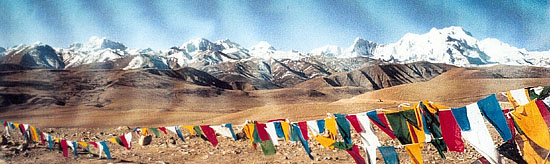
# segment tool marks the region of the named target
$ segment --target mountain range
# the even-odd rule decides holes
[[[441,29],[433,29],[424,35],[408,34],[395,43],[381,44],[357,38],[352,45],[346,49],[336,46],[325,46],[306,53],[297,51],[281,51],[264,41],[247,49],[229,40],[221,40],[213,42],[203,38],[192,40],[166,50],[140,49],[127,48],[124,44],[104,38],[92,37],[85,43],[75,43],[65,48],[55,48],[43,43],[28,45],[22,44],[5,49],[0,47],[0,107],[18,104],[27,104],[36,108],[53,105],[64,106],[76,106],[83,105],[97,107],[116,104],[118,100],[146,99],[152,97],[159,97],[158,101],[169,105],[176,101],[195,102],[194,98],[209,102],[213,97],[222,101],[236,97],[249,97],[265,103],[262,99],[277,99],[288,97],[288,102],[296,101],[290,95],[299,95],[315,101],[331,101],[348,96],[408,83],[427,81],[450,70],[461,67],[478,71],[479,77],[488,78],[518,78],[549,77],[550,68],[546,68],[550,62],[550,51],[532,52],[514,47],[494,39],[477,40],[468,32],[459,27],[449,27]],[[149,93],[139,98],[128,96],[133,93]]]

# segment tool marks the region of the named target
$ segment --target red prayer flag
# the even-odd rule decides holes
[[[164,127],[158,127],[156,128],[164,132],[164,134],[167,134],[166,128]]]
[[[512,136],[511,140],[515,141],[516,136],[515,133],[515,129],[514,122],[512,118],[508,113],[510,112],[510,109],[506,109],[504,110],[503,111],[504,115],[506,119],[508,126],[511,132]]]
[[[357,145],[353,145],[351,149],[352,150],[346,150],[351,157],[352,155],[352,157],[354,160],[356,164],[365,164],[366,162],[365,160],[361,155]]]
[[[356,115],[349,115],[345,116],[348,120],[352,126],[353,126],[357,133],[361,133],[363,130],[361,126],[358,121],[358,119]]]
[[[127,141],[125,137],[125,135],[121,135],[123,136],[119,136],[120,140],[124,143],[122,144],[128,149],[126,150],[131,150],[131,147],[130,147],[128,142]]]
[[[298,122],[298,125],[302,133],[302,135],[304,139],[305,140],[309,140],[309,135],[307,126],[307,122],[303,121],[304,122]]]
[[[68,157],[68,146],[66,140],[60,140],[60,144],[63,152],[63,156],[66,157]]]
[[[90,142],[88,143],[92,145],[96,148],[98,148],[98,146],[96,142]]]
[[[218,143],[218,141],[216,137],[215,132],[209,125],[204,125],[200,126],[201,129],[204,135],[205,135],[209,142],[211,142],[214,147],[216,147]]]
[[[396,139],[396,136],[395,136],[393,131],[391,130],[384,113],[378,113],[377,115],[381,123],[385,125],[382,125],[378,123],[378,122],[371,119],[372,124],[373,123],[389,136],[390,138],[395,139]]]
[[[266,124],[262,124],[256,123],[256,126],[258,134],[261,140],[264,141],[270,140],[269,134],[267,133],[266,128],[267,127]]]
[[[464,152],[464,143],[461,138],[461,131],[453,114],[451,110],[443,110],[439,111],[439,119],[442,120],[440,124],[441,124],[442,137],[448,147],[449,151],[462,152]]]
[[[44,136],[43,132],[40,132],[41,143],[44,145],[47,145],[45,143]]]
[[[537,107],[538,107],[541,114],[544,120],[547,125],[547,127],[550,127],[550,113],[546,107],[546,106],[542,100],[536,100]]]

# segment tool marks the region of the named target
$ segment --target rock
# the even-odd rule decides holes
[[[8,142],[7,138],[3,135],[2,135],[0,139],[0,145],[6,145]]]
[[[28,148],[28,144],[24,143],[20,145],[16,148],[18,151],[26,151]]]
[[[141,146],[145,146],[150,144],[152,140],[152,135],[144,136],[143,134],[141,137],[140,135],[139,143]]]
[[[176,143],[176,141],[172,136],[169,141],[170,144],[175,145]]]

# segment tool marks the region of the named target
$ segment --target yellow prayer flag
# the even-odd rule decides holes
[[[330,138],[325,137],[318,135],[319,136],[314,136],[313,138],[318,141],[321,145],[327,148],[330,148],[332,151],[334,148],[333,144],[336,142],[336,141]]]
[[[284,134],[285,140],[288,140],[286,141],[290,140],[290,124],[287,122],[280,122],[281,124],[282,129]]]
[[[550,134],[548,130],[548,127],[542,116],[536,103],[536,101],[531,101],[527,104],[519,107],[515,110],[511,112],[512,116],[521,130],[525,133],[525,135],[535,143],[546,150],[550,149]]]
[[[409,155],[412,161],[412,163],[417,164],[423,164],[423,160],[421,154],[420,144],[409,144],[411,145],[406,145],[404,146],[408,155]]]
[[[325,121],[325,125],[329,134],[330,135],[332,139],[336,139],[335,138],[338,133],[338,131],[335,118],[326,118]]]
[[[88,144],[85,142],[78,142],[78,144],[84,147],[87,147]]]
[[[39,140],[37,132],[34,126],[30,126],[31,136],[34,141],[39,142],[41,141]]]
[[[194,126],[184,126],[182,127],[186,129],[191,133],[189,134],[193,135],[195,134],[194,127]]]
[[[115,138],[111,138],[107,140],[113,143],[118,144],[117,140],[116,142],[116,136]]]

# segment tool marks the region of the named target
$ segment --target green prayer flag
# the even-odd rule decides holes
[[[199,137],[203,135],[202,132],[201,128],[199,127],[201,126],[194,126],[193,128],[195,132],[196,132]]]
[[[409,127],[407,126],[407,122],[405,118],[403,117],[402,116],[401,112],[396,112],[394,113],[387,113],[386,115],[387,119],[393,130],[395,135],[398,139],[402,145],[408,144],[412,144],[412,140],[410,134]]]
[[[333,147],[344,150],[350,150],[353,146],[353,144],[348,144],[344,142],[336,142],[331,146],[335,146]]]
[[[156,128],[149,128],[150,132],[151,130],[157,139],[160,135],[159,134],[159,130]]]
[[[266,155],[274,155],[276,152],[273,142],[270,140],[265,140],[267,141],[262,141],[260,144],[263,152],[265,156]]]
[[[415,112],[415,110],[413,109],[408,109],[410,110],[400,111],[402,117],[406,119],[409,123],[419,129],[423,129],[423,127],[420,127],[418,122],[417,119]]]

